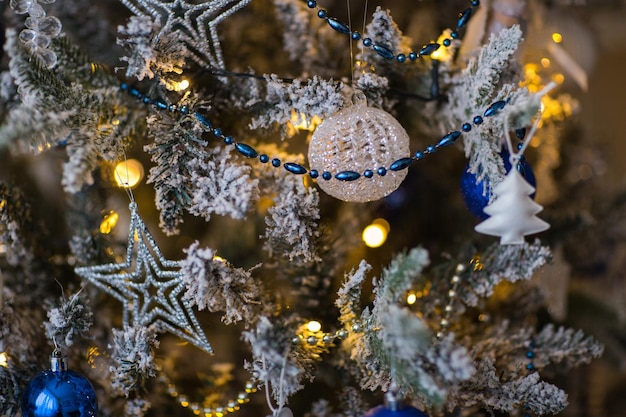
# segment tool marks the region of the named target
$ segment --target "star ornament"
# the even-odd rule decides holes
[[[137,204],[133,201],[130,205],[131,218],[125,262],[75,268],[75,273],[117,299],[123,304],[123,323],[125,327],[129,325],[154,326],[158,332],[169,332],[193,344],[211,355],[213,350],[195,316],[190,304],[181,298],[181,294],[185,288],[179,261],[166,260],[137,212]]]
[[[180,0],[120,0],[134,15],[151,17],[162,25],[157,36],[157,40],[163,36],[170,36],[174,33],[186,46],[191,58],[201,65],[207,65],[213,68],[224,68],[222,52],[217,31],[217,25],[228,17],[248,4],[251,0],[198,0],[194,1]]]

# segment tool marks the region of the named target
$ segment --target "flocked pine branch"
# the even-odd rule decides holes
[[[548,324],[539,332],[535,335],[534,340],[536,355],[536,367],[542,367],[551,364],[558,365],[559,372],[566,371],[574,367],[590,363],[593,358],[597,358],[602,355],[604,348],[597,340],[590,336],[586,336],[583,331],[560,326],[557,328],[552,324]]]
[[[47,312],[48,320],[44,322],[45,333],[47,337],[55,342],[55,345],[62,349],[66,347],[72,346],[76,338],[82,338],[86,337],[93,322],[93,314],[88,305],[84,304],[78,292],[67,299],[63,296],[56,305],[50,305]]]
[[[131,391],[136,390],[142,386],[146,379],[156,375],[156,365],[154,359],[154,351],[158,346],[158,342],[154,331],[145,327],[136,326],[134,327],[128,327],[121,330],[113,329],[113,346],[110,345],[112,362],[116,365],[110,367],[113,388],[128,397]]]
[[[221,320],[228,325],[243,320],[247,327],[254,323],[263,309],[261,285],[248,271],[234,267],[224,260],[216,258],[214,250],[207,248],[201,248],[197,241],[184,251],[188,255],[181,263],[181,269],[186,288],[184,297],[201,310],[205,308],[212,312],[220,311],[224,313]]]

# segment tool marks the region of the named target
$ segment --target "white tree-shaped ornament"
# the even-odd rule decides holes
[[[549,224],[535,216],[544,208],[529,197],[535,190],[522,176],[515,167],[517,166],[517,158],[512,158],[512,168],[506,177],[494,190],[496,197],[493,203],[484,208],[484,212],[492,216],[475,227],[476,232],[501,237],[500,244],[524,244],[524,236],[540,232],[549,228]]]

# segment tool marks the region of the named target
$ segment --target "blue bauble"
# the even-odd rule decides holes
[[[466,206],[470,212],[481,220],[484,220],[489,217],[483,210],[488,204],[489,200],[488,195],[483,195],[484,185],[484,180],[477,183],[475,174],[468,172],[469,164],[465,169],[461,177],[461,193]],[[532,186],[536,188],[536,179],[532,169],[524,157],[517,163],[517,169],[527,182]],[[504,150],[499,154],[503,159],[505,171],[508,173],[511,168],[509,157],[510,155],[508,151]],[[535,194],[533,193],[530,198],[534,198]]]
[[[381,405],[369,410],[363,417],[428,417],[428,415],[422,411],[412,406],[405,405],[401,406],[396,410],[393,410],[385,405]]]
[[[89,381],[83,375],[71,370],[56,371],[48,370],[42,372],[32,379],[23,393],[21,407],[23,417],[86,417],[97,416],[97,402],[94,389]]]

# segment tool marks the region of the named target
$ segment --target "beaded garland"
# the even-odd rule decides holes
[[[197,111],[192,113],[187,106],[178,106],[174,104],[168,104],[163,98],[153,98],[144,94],[137,88],[126,83],[122,83],[120,88],[144,103],[162,111],[177,112],[185,116],[193,116],[198,122],[212,133],[214,137],[220,139],[227,145],[232,145],[242,155],[251,159],[258,159],[262,164],[271,163],[273,167],[278,168],[282,165],[286,171],[293,174],[300,175],[308,174],[312,179],[320,178],[326,181],[334,180],[349,182],[362,177],[373,178],[377,175],[384,176],[390,171],[400,171],[408,168],[412,163],[423,159],[428,155],[435,153],[439,149],[454,144],[463,133],[470,132],[473,127],[483,124],[484,118],[494,116],[507,105],[507,100],[499,100],[494,102],[486,108],[482,115],[475,115],[470,122],[463,123],[460,130],[451,131],[444,135],[435,142],[424,149],[418,151],[411,155],[397,159],[388,166],[368,167],[362,173],[351,170],[342,170],[337,172],[321,171],[314,167],[307,169],[304,165],[293,162],[285,162],[278,158],[270,158],[268,154],[260,153],[251,145],[244,142],[237,142],[232,136],[224,134],[220,128],[215,126],[205,115]]]
[[[345,23],[334,17],[329,17],[326,9],[318,7],[317,0],[304,0],[308,8],[315,9],[319,18],[325,20],[331,28],[340,33],[350,36],[352,40],[356,41],[361,40],[364,47],[370,48],[375,51],[378,55],[388,60],[394,60],[400,63],[411,62],[415,61],[424,56],[430,56],[442,46],[447,47],[451,46],[453,40],[460,38],[459,30],[465,27],[469,21],[473,13],[473,8],[480,6],[480,0],[470,0],[471,6],[465,9],[458,14],[456,25],[456,29],[450,33],[450,38],[445,38],[441,44],[433,42],[423,45],[417,52],[412,50],[407,53],[401,53],[395,54],[388,46],[374,42],[370,37],[363,37],[358,31],[354,31]]]

